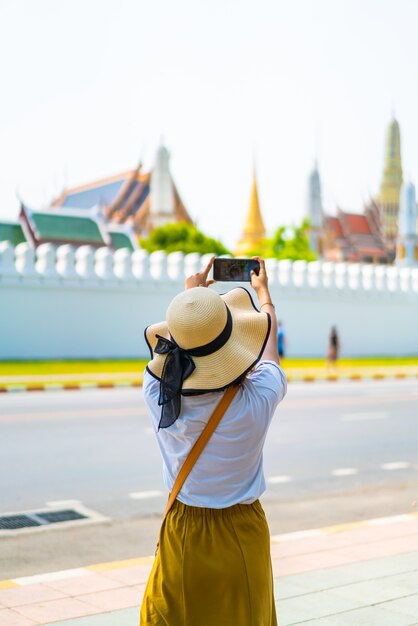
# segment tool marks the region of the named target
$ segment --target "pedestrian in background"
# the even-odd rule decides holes
[[[159,545],[143,599],[140,626],[277,626],[274,602],[269,530],[259,498],[265,489],[262,459],[263,446],[270,422],[277,406],[286,393],[286,380],[280,364],[277,346],[277,322],[269,291],[264,261],[258,258],[260,265],[259,276],[251,272],[251,284],[258,296],[259,310],[254,304],[248,290],[238,287],[221,296],[206,287],[212,282],[207,279],[213,259],[204,270],[186,279],[186,290],[175,297],[167,309],[167,321],[147,327],[145,335],[152,355],[143,380],[143,394],[156,431],[158,444],[163,458],[163,477],[173,503],[161,525]],[[221,406],[221,418],[174,500],[173,495],[190,457],[189,452]]]
[[[278,336],[277,334],[278,342],[278,350],[279,356],[282,360],[285,356],[285,351],[286,345],[285,334],[282,322],[278,320]]]
[[[340,342],[337,330],[335,326],[332,326],[331,329],[328,342],[328,351],[327,360],[328,368],[333,371],[336,372],[337,361],[339,356],[340,346]]]

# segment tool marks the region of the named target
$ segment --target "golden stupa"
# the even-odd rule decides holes
[[[236,247],[234,255],[238,257],[245,257],[252,253],[265,237],[266,232],[261,213],[259,202],[256,175],[255,170],[254,169],[250,203],[243,231],[243,234]]]

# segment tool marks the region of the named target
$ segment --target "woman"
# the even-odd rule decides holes
[[[327,359],[328,369],[335,372],[340,349],[340,343],[338,333],[336,327],[332,325],[328,341],[328,352]]]
[[[275,409],[286,393],[286,378],[281,369],[277,347],[277,321],[269,290],[264,261],[256,256],[260,264],[259,275],[251,273],[251,284],[258,296],[260,311],[256,308],[247,289],[236,288],[221,296],[206,287],[214,281],[207,280],[214,258],[204,270],[186,279],[186,290],[174,298],[167,311],[167,321],[148,327],[144,332],[152,355],[143,382],[144,398],[154,423],[163,460],[164,481],[170,491],[189,451],[204,428],[227,388],[234,386],[236,394],[190,473],[161,527],[159,546],[142,602],[140,626],[276,626],[268,525],[258,498],[265,490],[262,460],[262,450],[268,428]]]

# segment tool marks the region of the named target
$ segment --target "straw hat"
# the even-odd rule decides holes
[[[149,326],[145,331],[145,337],[151,353],[151,359],[146,369],[159,380],[165,377],[164,366],[168,355],[160,352],[173,350],[173,346],[189,359],[191,356],[191,365],[186,375],[181,382],[181,396],[189,393],[221,390],[237,381],[253,367],[261,358],[269,333],[271,324],[269,315],[258,311],[248,291],[240,286],[221,296],[208,288],[196,287],[182,292],[173,299],[168,308],[166,321]]]

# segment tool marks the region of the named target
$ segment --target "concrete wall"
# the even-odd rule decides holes
[[[43,245],[36,250],[23,243],[14,248],[4,241],[0,246],[0,359],[88,358],[148,356],[142,330],[147,324],[164,319],[168,303],[183,287],[185,276],[197,271],[207,259],[194,254],[184,256],[180,253],[156,252],[150,255],[141,250],[131,253],[126,250],[112,251],[107,248],[93,250],[87,246],[80,247]],[[418,354],[418,269],[322,262],[312,263],[267,260],[272,295],[279,318],[283,320],[287,337],[289,356],[321,356],[325,354],[330,325],[338,325],[344,355],[393,354]],[[214,287],[220,292],[228,290],[231,285],[223,283]]]

